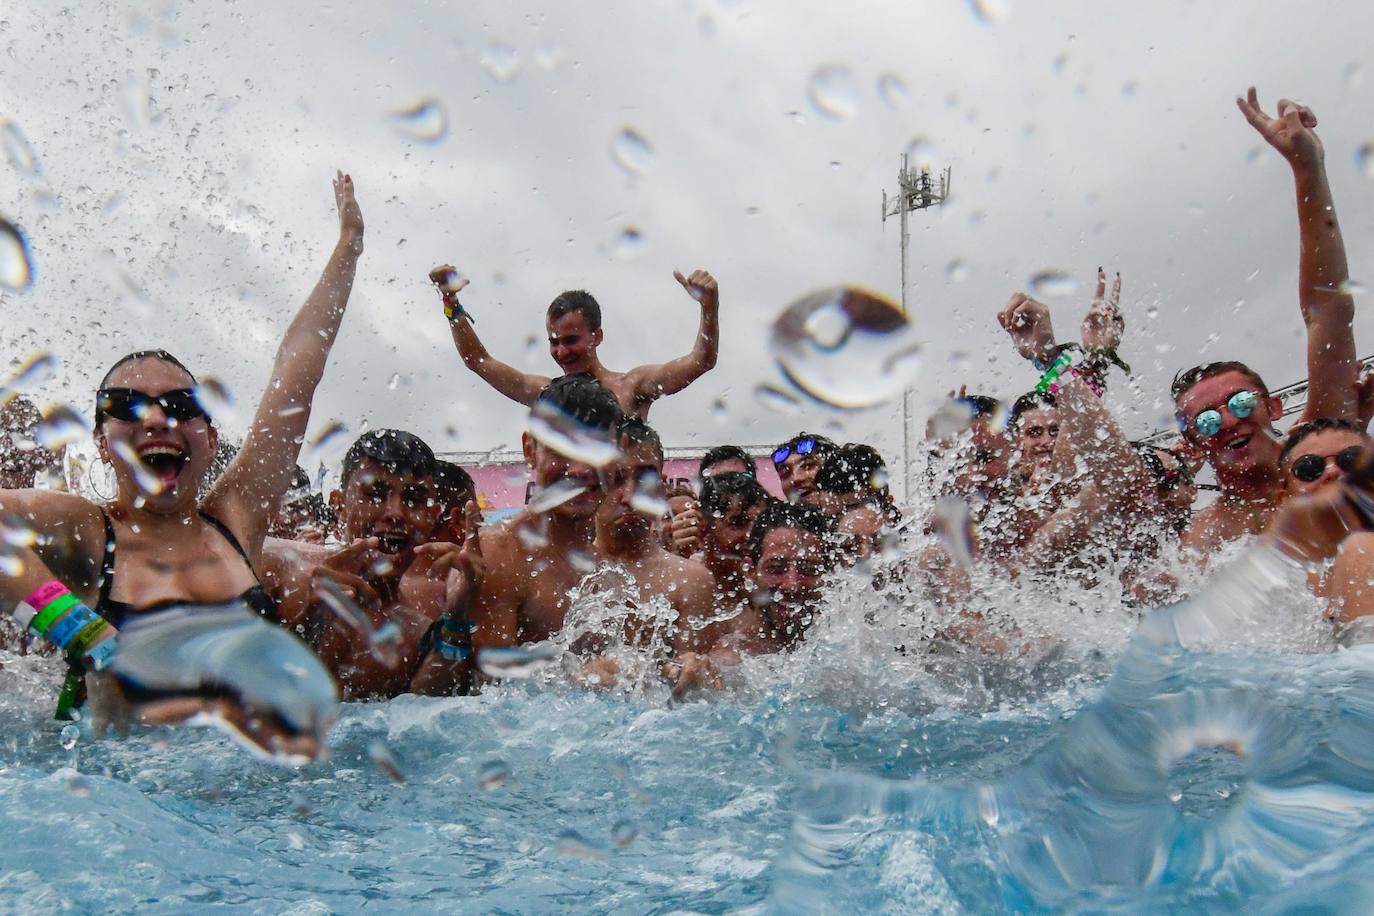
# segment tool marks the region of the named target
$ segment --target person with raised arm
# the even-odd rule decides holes
[[[1289,163],[1294,176],[1300,237],[1298,300],[1307,333],[1308,397],[1300,423],[1320,417],[1359,420],[1358,365],[1352,327],[1354,309],[1345,250],[1324,165],[1324,149],[1315,131],[1317,119],[1310,108],[1281,98],[1274,118],[1263,112],[1253,86],[1236,104],[1249,123]],[[1197,514],[1184,534],[1184,544],[1204,558],[1225,544],[1262,531],[1285,498],[1284,477],[1279,467],[1281,444],[1272,424],[1282,416],[1282,407],[1256,372],[1241,362],[1229,361],[1204,364],[1179,373],[1172,388],[1178,420],[1188,447],[1196,458],[1213,465],[1222,496]]]
[[[101,381],[95,402],[95,438],[101,457],[113,467],[118,493],[105,505],[66,493],[24,489],[0,493],[0,518],[34,532],[34,546],[13,548],[22,568],[0,577],[0,595],[31,630],[61,646],[74,665],[109,670],[145,720],[176,722],[201,713],[228,722],[235,736],[272,756],[315,757],[335,712],[338,692],[318,662],[292,635],[251,615],[276,616],[259,576],[264,540],[280,501],[291,484],[312,401],[345,312],[363,245],[363,220],[350,177],[339,172],[334,184],[340,235],[321,277],[285,332],[242,448],[201,500],[196,497],[217,450],[218,432],[197,395],[197,379],[179,360],[162,350],[142,350],[118,359]],[[233,630],[242,670],[214,665],[227,654],[209,651],[217,628]],[[201,646],[199,657],[178,654],[187,647]],[[64,700],[81,688],[70,677]]]
[[[596,352],[603,339],[601,308],[593,296],[584,290],[565,291],[553,300],[546,313],[546,326],[550,355],[566,376],[586,372],[613,393],[624,414],[645,420],[652,404],[660,397],[681,391],[716,365],[719,339],[719,295],[716,281],[707,271],[698,269],[687,276],[675,271],[673,276],[700,306],[701,314],[697,337],[690,353],[664,363],[642,365],[623,372],[606,368]],[[465,365],[501,394],[525,406],[531,406],[552,379],[547,376],[524,372],[491,357],[475,331],[473,317],[459,301],[458,295],[468,282],[450,265],[441,265],[430,272],[430,278],[440,289],[453,340]]]

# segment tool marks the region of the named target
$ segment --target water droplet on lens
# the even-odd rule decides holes
[[[1374,142],[1369,142],[1362,145],[1356,150],[1355,157],[1356,164],[1361,173],[1367,177],[1374,178]]]
[[[642,251],[644,244],[644,238],[642,233],[636,226],[626,226],[619,234],[615,248],[615,255],[621,258],[628,259],[634,257]]]
[[[20,391],[29,390],[46,382],[55,376],[59,365],[57,358],[47,351],[39,351],[30,355],[16,369],[0,390],[0,394],[10,394]]]
[[[194,392],[196,401],[211,419],[219,423],[232,422],[236,417],[232,393],[226,384],[213,376],[205,376],[199,380]]]
[[[851,287],[838,287],[815,292],[791,304],[774,322],[770,339],[770,350],[779,368],[794,386],[817,401],[839,408],[854,409],[876,405],[899,394],[912,380],[918,367],[919,344],[913,327],[896,304],[869,291]]]
[[[895,109],[900,107],[907,101],[908,91],[905,83],[898,75],[891,73],[883,73],[878,77],[877,86],[878,93],[883,102],[889,107]]]
[[[531,677],[561,657],[560,649],[548,642],[524,646],[514,647],[496,647],[481,649],[477,652],[477,663],[480,670],[490,677],[502,679],[522,679]]]
[[[0,217],[0,285],[15,290],[22,290],[28,288],[33,280],[34,269],[26,237],[19,228]]]
[[[611,829],[611,837],[616,846],[623,848],[627,847],[638,837],[638,829],[632,821],[622,819],[616,822]]]
[[[1048,297],[1070,295],[1077,291],[1078,284],[1074,277],[1064,272],[1055,270],[1047,270],[1036,274],[1030,280],[1030,289],[1035,296]]]
[[[583,423],[576,418],[543,401],[538,401],[531,411],[528,423],[528,430],[532,438],[564,457],[599,468],[603,467],[618,457],[619,449],[608,431],[598,429]]]
[[[398,762],[386,744],[379,740],[371,742],[368,748],[368,753],[373,762],[394,782],[398,784],[404,783],[405,777]]]
[[[444,106],[436,98],[428,97],[420,100],[408,107],[394,113],[393,118],[399,132],[407,138],[428,143],[436,143],[443,139],[448,129],[448,119]]]
[[[1366,291],[1366,287],[1359,281],[1352,279],[1348,279],[1339,285],[1340,292],[1353,296],[1361,295]]]
[[[610,151],[612,159],[622,170],[633,176],[640,176],[648,169],[653,157],[653,148],[647,139],[633,127],[626,126],[620,130],[612,140]]]
[[[31,175],[37,174],[37,159],[29,143],[15,122],[7,118],[0,117],[0,146],[3,146],[6,159],[12,167],[21,172]]]
[[[925,138],[921,136],[916,136],[909,141],[905,149],[909,162],[909,166],[913,168],[929,167],[933,164],[935,156],[935,150],[932,144]]]
[[[322,460],[322,456],[336,445],[342,444],[343,438],[349,428],[341,421],[333,420],[320,430],[313,439],[308,440],[307,445],[310,452],[310,460],[306,463],[315,464],[317,459]]]
[[[606,857],[606,851],[592,843],[576,831],[568,829],[561,832],[554,849],[558,854],[569,857],[603,861]]]
[[[478,784],[481,789],[489,791],[503,787],[511,777],[511,770],[504,760],[492,760],[483,764],[479,772]]]
[[[1150,305],[1146,311],[1146,317],[1151,320],[1158,318],[1160,311],[1156,305]]]
[[[845,120],[855,116],[858,106],[858,98],[851,72],[848,67],[840,65],[827,65],[816,70],[811,77],[808,89],[808,97],[813,108],[822,115],[833,120]]]
[[[974,412],[970,404],[966,401],[955,398],[950,398],[945,400],[929,419],[927,425],[929,436],[934,439],[943,439],[956,435],[969,427],[974,418]]]
[[[517,75],[520,69],[519,53],[514,48],[499,42],[494,42],[487,45],[480,58],[480,64],[493,79],[501,83],[509,82]]]
[[[967,263],[961,259],[954,259],[949,262],[946,267],[946,277],[951,282],[962,282],[968,277],[969,271]]]
[[[589,488],[585,485],[566,479],[561,479],[546,487],[536,488],[526,506],[527,511],[537,514],[547,512],[585,493]]]
[[[61,729],[60,736],[60,742],[63,749],[68,750],[72,750],[78,743],[80,736],[80,731],[78,726],[74,724],[68,724]]]
[[[93,788],[92,784],[88,778],[80,774],[76,774],[68,778],[65,783],[66,790],[73,795],[84,798],[88,797],[92,794]]]
[[[801,403],[796,397],[780,389],[770,385],[759,385],[754,391],[757,402],[768,410],[785,415],[795,415],[801,412]]]
[[[995,25],[1006,21],[1009,15],[1009,0],[969,0],[970,10],[978,21],[987,25]]]
[[[50,451],[57,451],[72,443],[81,441],[90,435],[91,425],[78,411],[68,405],[56,405],[45,410],[34,434],[36,441],[44,448]]]

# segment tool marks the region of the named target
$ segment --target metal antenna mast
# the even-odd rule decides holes
[[[908,317],[908,251],[910,246],[909,213],[943,204],[949,193],[951,170],[948,166],[938,176],[938,183],[932,176],[928,165],[922,164],[918,172],[910,167],[909,154],[903,153],[898,178],[898,194],[892,198],[883,190],[882,216],[884,224],[890,216],[898,216],[900,225],[901,287],[901,306],[903,315]],[[912,447],[911,414],[911,389],[903,391],[902,412],[904,482],[906,499],[910,499],[912,491],[911,466]]]

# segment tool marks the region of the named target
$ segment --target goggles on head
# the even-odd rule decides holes
[[[105,416],[128,422],[142,421],[156,404],[167,418],[179,422],[184,422],[207,415],[197,399],[192,389],[174,389],[158,395],[152,395],[135,389],[123,388],[107,388],[98,391],[96,401],[96,423]]]
[[[1232,395],[1225,404],[1225,409],[1238,419],[1248,418],[1260,403],[1259,393],[1252,390],[1242,390]],[[1201,412],[1192,419],[1191,426],[1200,436],[1209,437],[1217,435],[1222,427],[1222,417],[1219,409],[1211,408]],[[1188,425],[1180,418],[1181,429],[1186,432]]]
[[[800,456],[810,455],[814,450],[817,442],[811,437],[806,437],[798,440],[793,444],[784,445],[773,452],[772,459],[774,464],[779,465],[786,461],[789,456],[794,453]]]
[[[1326,470],[1327,462],[1333,460],[1342,472],[1349,473],[1355,470],[1358,466],[1364,450],[1363,446],[1352,445],[1331,456],[1323,456],[1311,453],[1302,455],[1290,464],[1290,473],[1300,481],[1311,482],[1318,480]]]

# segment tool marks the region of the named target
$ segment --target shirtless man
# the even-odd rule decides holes
[[[1354,311],[1344,244],[1324,166],[1324,149],[1314,130],[1318,120],[1309,108],[1281,98],[1274,119],[1262,111],[1254,87],[1236,104],[1254,129],[1285,158],[1293,171],[1300,231],[1299,302],[1307,333],[1308,400],[1300,422],[1322,417],[1357,420],[1357,360],[1351,325]],[[1212,464],[1222,492],[1219,500],[1196,514],[1183,537],[1184,544],[1205,557],[1225,544],[1263,530],[1285,497],[1283,475],[1277,462],[1282,448],[1272,425],[1283,412],[1258,374],[1240,362],[1217,362],[1180,372],[1172,387],[1178,419],[1193,457]]]
[[[754,523],[772,500],[764,489],[751,475],[744,473],[726,473],[707,478],[703,486],[701,503],[704,525],[702,558],[714,581],[717,604],[723,608],[743,606],[753,592],[752,575],[749,554],[749,542]]]
[[[525,432],[521,445],[537,489],[531,505],[506,522],[481,528],[479,542],[486,569],[470,609],[471,649],[478,654],[484,649],[545,641],[563,628],[570,593],[579,583],[594,549],[595,515],[605,496],[598,470]],[[612,393],[586,375],[569,375],[554,380],[540,393],[531,413],[547,408],[578,421],[586,435],[612,440],[623,415]],[[416,693],[439,694],[452,692],[472,677],[471,658],[453,659],[437,649],[427,654],[411,687]],[[554,506],[543,508],[539,495],[559,492],[562,487],[571,487]]]
[[[609,370],[601,362],[596,352],[603,339],[601,308],[595,299],[585,291],[566,291],[558,296],[547,309],[546,324],[550,354],[565,375],[588,373],[612,393],[626,415],[645,419],[652,403],[660,397],[679,392],[717,364],[719,332],[717,282],[707,271],[697,270],[687,277],[676,271],[674,277],[701,307],[699,330],[691,353],[665,363],[642,365],[625,372]],[[454,342],[465,365],[504,396],[530,407],[549,383],[550,377],[523,372],[492,358],[476,334],[471,317],[458,301],[458,292],[467,285],[452,266],[443,265],[431,271],[430,278],[440,289]]]
[[[826,457],[838,448],[835,442],[823,436],[802,432],[781,444],[772,454],[772,459],[786,502],[811,504],[816,498],[816,477]]]

